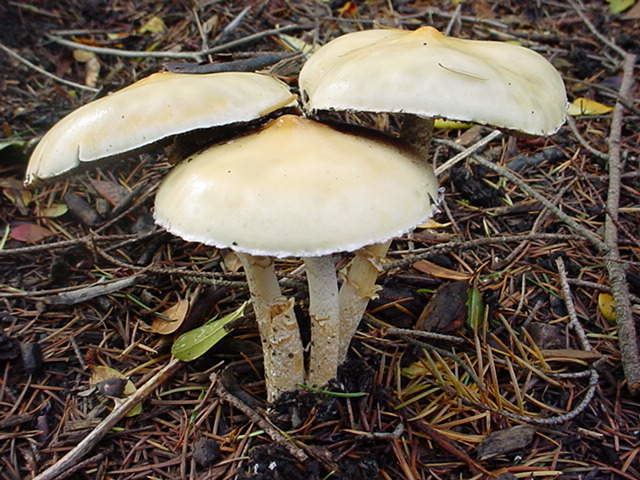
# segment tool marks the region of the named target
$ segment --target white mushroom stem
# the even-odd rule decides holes
[[[275,272],[273,258],[267,257],[255,256],[243,253],[237,253],[239,258],[243,265],[249,286],[253,306],[260,334],[263,351],[265,377],[268,402],[274,402],[283,392],[294,391],[304,382],[304,368],[303,349],[298,326],[293,309],[294,301],[282,295]]]
[[[391,243],[391,239],[383,243],[367,246],[356,251],[355,256],[348,268],[344,281],[339,292],[340,324],[340,337],[339,362],[342,363],[346,358],[350,343],[365,312],[370,299],[375,298],[380,287],[375,284],[381,268],[381,262],[385,257]]]
[[[308,383],[313,386],[323,386],[336,377],[339,360],[340,327],[337,278],[334,261],[331,255],[320,257],[305,257],[304,261],[309,289],[309,309],[311,328],[311,346],[308,379]]]
[[[433,132],[434,122],[434,118],[425,118],[415,115],[407,114],[403,120],[400,132],[400,139],[409,144],[416,150],[424,161],[427,161],[429,154],[429,149]]]

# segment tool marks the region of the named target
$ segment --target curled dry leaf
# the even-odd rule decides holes
[[[152,331],[159,334],[166,335],[174,333],[182,325],[188,314],[190,306],[189,300],[185,299],[181,299],[176,303],[163,312],[153,320],[151,327]]]
[[[132,381],[130,380],[124,375],[117,370],[107,366],[100,365],[93,368],[92,374],[90,380],[90,385],[96,387],[100,384],[104,385],[114,380],[124,380],[125,382],[121,395],[126,398],[136,392],[136,388]],[[138,415],[142,412],[142,404],[137,404],[127,415],[127,417],[132,417]],[[119,403],[115,398],[116,404]]]

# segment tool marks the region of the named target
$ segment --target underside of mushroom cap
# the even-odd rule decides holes
[[[173,169],[160,186],[155,200],[155,222],[184,239],[252,254],[281,257],[296,256],[319,256],[341,251],[353,251],[363,246],[381,242],[409,231],[432,215],[438,193],[436,180],[431,167],[424,164],[414,153],[390,141],[344,133],[314,121],[286,114],[271,122],[260,131],[210,148],[188,159]]]
[[[394,30],[373,30],[351,33],[333,40],[313,54],[302,68],[299,78],[304,106],[308,111],[329,110],[344,110],[414,114],[423,117],[435,117],[479,123],[536,135],[551,135],[565,122],[567,102],[564,84],[558,72],[547,60],[532,50],[504,42],[468,40],[448,37],[431,27],[423,27],[414,31]]]
[[[195,130],[251,121],[296,103],[295,97],[284,83],[270,76],[244,72],[231,72],[200,75],[160,72],[152,75],[110,95],[87,104],[72,112],[57,123],[46,133],[35,149],[30,159],[26,175],[26,183],[30,185],[34,180],[52,178],[66,173],[85,163],[118,156],[161,141],[171,136]]]

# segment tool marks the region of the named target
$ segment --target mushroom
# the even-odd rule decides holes
[[[383,242],[412,229],[432,215],[437,188],[434,172],[410,150],[391,140],[342,132],[321,123],[286,114],[270,122],[259,131],[204,150],[174,168],[161,184],[155,202],[155,221],[174,235],[220,248],[230,248],[239,254],[246,273],[263,347],[266,383],[269,401],[275,400],[284,392],[296,390],[300,384],[323,385],[336,376],[339,356],[338,291],[333,254]],[[293,310],[293,302],[282,295],[274,270],[274,258],[303,257],[309,286],[312,339],[308,375],[304,373],[303,350]]]
[[[330,42],[315,52],[303,66],[299,78],[304,108],[311,113],[321,110],[340,110],[410,114],[431,121],[436,117],[485,124],[535,135],[550,135],[556,132],[565,121],[567,104],[565,88],[559,73],[545,58],[530,49],[504,42],[471,40],[448,37],[432,27],[422,27],[414,31],[396,30],[371,30],[346,34]]]
[[[255,120],[276,111],[296,104],[295,97],[284,83],[270,76],[244,72],[236,72],[195,75],[162,72],[154,74],[108,96],[89,103],[75,110],[55,124],[42,138],[31,156],[26,174],[26,184],[30,184],[39,179],[47,179],[64,174],[86,163],[134,152],[173,136],[201,129],[206,129]]]
[[[552,135],[565,122],[567,102],[563,81],[553,66],[539,54],[526,48],[503,42],[470,40],[448,37],[431,27],[422,27],[414,31],[392,29],[362,31],[344,35],[319,48],[307,61],[300,72],[299,81],[304,110],[312,114],[322,111],[349,111],[405,114],[400,137],[415,148],[426,159],[435,117],[484,124],[534,135]],[[341,343],[341,360],[345,358],[350,341],[364,312],[375,283],[379,266],[389,247],[389,242],[357,251],[340,291]]]

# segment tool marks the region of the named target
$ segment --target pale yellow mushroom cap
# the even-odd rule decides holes
[[[275,78],[254,73],[236,72],[195,75],[164,72],[154,74],[108,96],[84,105],[63,118],[48,131],[36,147],[30,159],[26,175],[27,185],[36,179],[46,179],[63,174],[77,167],[83,162],[90,162],[123,154],[157,142],[170,136],[200,129],[252,121],[279,109],[295,104],[295,98],[286,85]]]
[[[370,30],[344,35],[328,43],[311,56],[302,69],[299,78],[300,87],[305,108],[310,111],[325,110],[348,110],[378,112],[410,113],[423,117],[436,117],[480,123],[537,135],[553,134],[565,122],[567,102],[564,84],[557,70],[544,58],[532,50],[504,42],[468,40],[448,37],[431,27],[423,27],[414,31],[394,30]]]
[[[210,148],[188,159],[173,169],[160,186],[155,201],[155,221],[170,232],[187,240],[258,255],[278,256],[319,256],[339,251],[352,251],[366,245],[381,242],[410,230],[431,216],[438,191],[433,170],[412,153],[388,141],[341,132],[318,122],[286,114],[271,122],[260,131]]]

